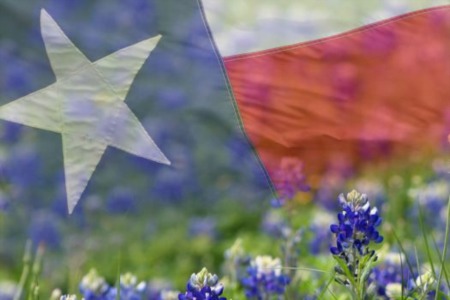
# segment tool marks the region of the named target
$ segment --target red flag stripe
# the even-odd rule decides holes
[[[411,152],[429,145],[436,146],[447,138],[450,120],[450,30],[450,5],[407,14],[324,39],[258,52],[224,58],[224,62],[246,131],[270,174],[278,167],[284,157],[296,157],[303,161],[307,174],[320,174],[335,157],[344,158],[353,164],[385,154]]]

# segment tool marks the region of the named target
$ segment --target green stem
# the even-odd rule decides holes
[[[364,291],[360,291],[359,286],[360,275],[361,271],[359,265],[358,263],[357,265],[356,254],[356,250],[353,244],[352,247],[352,260],[353,258],[352,267],[352,274],[351,274],[353,277],[356,271],[355,285],[353,288],[354,299],[361,300],[363,299],[361,295],[361,293]],[[357,239],[355,238],[357,237],[353,236],[353,240]],[[355,232],[355,229],[352,230]]]
[[[448,241],[450,233],[450,196],[449,199],[447,209],[446,227],[445,229],[444,248],[442,253],[442,257],[441,262],[442,260],[441,267],[441,271],[438,278],[436,288],[436,298],[434,299],[438,299],[439,290],[442,279],[443,271],[445,271],[445,260],[447,253],[448,245]]]
[[[33,299],[38,299],[39,289],[39,285],[38,281],[41,269],[44,252],[44,248],[45,249],[43,244],[39,244],[32,266],[31,270],[32,278],[30,285],[29,292],[30,290],[29,299],[35,300]]]
[[[15,293],[13,300],[19,300],[21,297],[23,291],[30,272],[31,266],[31,241],[27,240],[25,248],[25,252],[23,258],[23,266],[22,273],[20,278],[18,287]]]
[[[357,300],[363,300],[365,297],[365,287],[364,283],[365,277],[363,273],[363,268],[366,265],[361,262],[363,258],[359,256],[359,259],[356,259],[356,255],[359,254],[355,248],[353,246],[352,250],[353,260],[353,271],[356,275],[354,282],[355,284],[354,290],[356,297]]]

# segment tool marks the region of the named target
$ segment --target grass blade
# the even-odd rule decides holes
[[[425,226],[423,222],[423,215],[422,208],[420,204],[418,204],[419,217],[419,221],[420,227],[423,237],[425,245],[425,248],[428,260],[430,264],[431,268],[434,278],[438,278],[437,277],[436,271],[434,266],[432,257],[431,252],[429,246],[427,235],[425,231]]]
[[[25,250],[23,258],[23,266],[22,273],[20,278],[18,287],[14,296],[13,300],[19,300],[25,287],[29,274],[31,270],[31,260],[32,244],[30,240],[27,240],[25,248]]]
[[[395,230],[392,230],[393,235],[397,242],[399,246],[401,253],[403,253],[405,257],[406,263],[410,271],[411,275],[415,274],[414,273],[414,270],[410,261],[409,260],[407,253],[406,253],[402,244],[398,236],[395,232]]]
[[[441,262],[442,268],[445,268],[444,264],[447,253],[448,245],[448,240],[450,232],[450,197],[449,199],[447,207],[446,225],[444,243],[444,248],[443,250]],[[442,270],[439,275],[437,283],[437,284],[438,289],[440,285],[442,280],[442,272],[443,274]],[[447,281],[447,285],[450,291],[450,286],[448,282]],[[437,295],[436,298],[437,300]]]
[[[318,296],[318,299],[323,299],[324,294],[328,291],[331,293],[331,291],[329,291],[329,287],[334,280],[334,278],[335,274],[333,274],[328,281],[324,287],[321,292]]]
[[[119,251],[119,253],[117,265],[117,271],[116,288],[117,292],[116,296],[116,300],[120,300],[121,292],[120,276],[121,270],[121,251]]]
[[[433,234],[431,234],[431,236],[435,249],[436,252],[438,256],[439,262],[441,265],[441,273],[442,271],[446,280],[447,285],[450,286],[449,276],[447,270],[447,269],[445,266],[445,262],[443,258],[441,255],[440,251],[435,238]]]

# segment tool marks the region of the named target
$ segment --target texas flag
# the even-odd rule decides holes
[[[105,252],[121,251],[131,270],[142,269],[141,258],[147,257],[147,248],[156,249],[155,256],[149,256],[149,273],[162,277],[170,268],[159,262],[159,254],[164,255],[179,274],[192,274],[193,266],[163,247],[168,242],[172,250],[194,242],[180,237],[220,227],[234,236],[244,227],[253,228],[272,198],[290,196],[313,187],[312,198],[324,173],[337,166],[344,174],[356,172],[365,165],[390,163],[418,155],[448,151],[450,122],[450,0],[25,0],[0,0],[0,190],[0,258],[3,274],[19,274],[22,267],[20,259],[26,236],[36,244],[43,243],[50,249],[62,249],[66,260],[57,256],[46,272],[59,282],[68,275],[67,270],[79,270],[78,260],[94,266],[98,263],[85,258],[104,258],[111,274],[116,274],[117,266]],[[70,262],[69,268],[57,268],[62,260]],[[168,230],[176,235],[160,236]],[[335,203],[335,194],[326,199]],[[346,192],[343,184],[338,192]]]
[[[310,181],[319,177],[333,161],[340,160],[354,168],[364,163],[403,157],[407,155],[438,151],[446,147],[450,128],[450,7],[450,1],[438,0],[433,1],[409,0],[383,1],[302,1],[288,0],[278,1],[202,0],[205,20],[218,51],[245,131],[269,174],[277,187],[277,172],[288,160],[301,162],[304,173]]]
[[[66,216],[67,207],[76,214],[90,206],[109,212],[144,211],[153,202],[170,203],[193,202],[202,207],[219,199],[238,199],[243,203],[257,203],[273,197],[272,182],[280,196],[313,187],[326,169],[337,163],[355,170],[361,165],[446,149],[450,125],[450,88],[447,82],[450,74],[450,1],[388,0],[351,1],[237,0],[109,0],[66,2],[55,0],[3,0],[0,4],[0,105],[2,109],[0,127],[2,169],[0,179],[4,187],[2,205],[20,210],[20,200],[37,209],[50,207]],[[121,59],[119,54],[139,49],[148,44],[138,61],[127,55]],[[119,100],[101,96],[118,86],[121,90]],[[130,131],[119,130],[117,124],[128,124]],[[120,108],[111,115],[109,101]],[[62,121],[60,107],[70,111]],[[86,73],[80,72],[79,66],[90,66]],[[69,79],[73,71],[78,75]]]

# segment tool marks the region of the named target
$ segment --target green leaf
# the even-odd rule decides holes
[[[343,271],[346,278],[347,279],[349,280],[351,285],[354,287],[356,287],[357,286],[353,275],[351,271],[349,269],[347,265],[344,260],[337,256],[333,256],[334,260],[335,259],[339,266]]]

